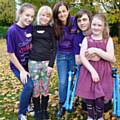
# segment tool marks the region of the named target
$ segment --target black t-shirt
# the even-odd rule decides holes
[[[56,53],[56,41],[54,35],[54,31],[52,27],[50,26],[43,26],[37,25],[33,27],[32,38],[32,48],[30,52],[29,58],[30,60],[41,61],[49,60],[49,62],[48,66],[53,67],[55,59]]]

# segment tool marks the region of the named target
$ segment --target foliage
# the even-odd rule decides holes
[[[15,0],[0,0],[0,25],[1,25],[5,26],[3,25],[7,26],[5,25],[10,25],[12,22],[13,24],[13,22],[15,19]]]
[[[0,26],[0,38],[5,38],[8,27],[4,26]]]
[[[37,7],[37,10],[40,6],[44,5],[48,5],[52,7],[52,9],[56,2],[57,3],[59,1],[63,1],[61,0],[40,0],[42,1],[34,0],[20,0],[23,2],[21,3],[28,2],[29,2],[33,4]],[[71,0],[63,0],[66,2],[70,5],[73,0],[69,1]]]
[[[91,11],[92,11],[93,14],[100,12],[104,12],[106,14],[108,22],[110,25],[112,36],[116,36],[116,34],[119,38],[119,42],[120,40],[120,18],[119,20],[120,16],[120,2],[116,0],[70,0],[72,1],[68,0],[63,0],[63,1],[67,2],[70,7],[70,11],[72,15],[74,15],[81,9],[87,9]],[[48,5],[52,7],[53,9],[54,4],[59,1],[62,1],[60,0],[46,0],[42,1],[34,0],[35,1],[31,0],[22,0],[22,2],[29,2],[35,5],[36,7],[37,5],[37,11],[38,9],[41,5]],[[114,27],[114,25],[118,24],[116,25],[119,25]]]
[[[90,5],[92,4],[86,4],[88,3],[85,4],[81,2],[82,3],[72,3],[70,4],[71,8],[71,14],[74,15],[80,10],[82,9],[86,9],[91,11],[93,14],[95,11],[95,7],[93,6]]]
[[[37,9],[41,8],[39,7],[43,5],[48,5],[52,6],[56,1],[57,0],[40,0],[42,1],[34,0],[35,1],[31,0],[22,0],[22,2],[28,2],[34,4],[37,8]]]

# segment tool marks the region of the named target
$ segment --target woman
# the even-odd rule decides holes
[[[56,33],[56,39],[58,40],[57,47],[57,57],[56,61],[57,63],[57,67],[59,82],[59,109],[57,115],[58,118],[62,117],[62,116],[65,111],[63,107],[64,103],[66,99],[67,92],[68,78],[68,71],[72,70],[75,64],[75,58],[73,48],[73,37],[76,30],[76,25],[74,24],[75,18],[71,16],[70,16],[69,12],[69,8],[67,4],[68,3],[63,2],[60,2],[56,3],[53,9],[54,28],[54,29]]]

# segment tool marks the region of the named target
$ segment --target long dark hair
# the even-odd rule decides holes
[[[57,39],[58,40],[63,37],[64,33],[63,26],[64,28],[64,26],[60,20],[58,18],[58,13],[59,7],[63,5],[64,6],[65,6],[68,11],[69,9],[68,4],[62,1],[58,2],[54,5],[53,11],[53,15],[54,25],[55,35]],[[69,13],[67,20],[67,26],[69,27],[70,26],[70,22],[69,17],[70,19],[70,15]]]

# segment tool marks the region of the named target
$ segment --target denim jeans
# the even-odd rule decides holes
[[[20,97],[19,109],[18,114],[22,114],[26,115],[26,113],[28,109],[28,105],[29,105],[32,94],[33,88],[33,82],[31,78],[29,77],[28,76],[27,83],[22,85],[24,86],[23,87]],[[14,75],[19,79],[21,83],[22,83],[20,79],[20,72],[16,69],[17,70],[13,70]]]
[[[73,53],[66,53],[58,52],[57,55],[57,60],[56,58],[57,66],[58,76],[59,82],[58,80],[59,92],[59,101],[60,103],[64,103],[66,99],[67,92],[68,80],[68,72],[73,69],[73,68],[75,64],[75,57]]]

